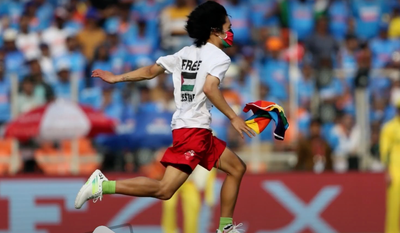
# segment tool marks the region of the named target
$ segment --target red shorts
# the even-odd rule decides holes
[[[167,149],[161,161],[161,163],[165,166],[171,165],[189,174],[191,173],[198,164],[209,170],[211,170],[218,160],[226,147],[226,142],[223,141],[214,136],[210,130],[199,128],[183,128],[179,129],[172,130],[173,140],[173,146]]]

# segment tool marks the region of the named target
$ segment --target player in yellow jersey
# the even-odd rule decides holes
[[[382,163],[386,166],[386,179],[388,184],[387,191],[386,215],[385,232],[388,233],[399,233],[400,231],[399,225],[400,211],[400,101],[398,101],[396,105],[397,111],[397,115],[391,120],[385,124],[381,132],[380,139],[380,154]]]

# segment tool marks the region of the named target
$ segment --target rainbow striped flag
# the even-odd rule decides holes
[[[254,115],[245,120],[245,123],[258,134],[259,134],[267,127],[272,119],[275,123],[276,127],[274,131],[274,135],[275,139],[280,140],[284,140],[285,131],[289,128],[289,124],[285,115],[284,110],[282,107],[273,102],[259,100],[259,101],[249,103],[244,107],[243,111],[247,112],[251,110],[254,114]]]

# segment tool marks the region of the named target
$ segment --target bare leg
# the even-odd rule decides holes
[[[241,180],[246,170],[246,166],[244,162],[233,152],[227,147],[222,154],[218,162],[217,166],[220,170],[224,171],[227,175],[223,183],[221,190],[221,217],[228,217],[232,218],[238,195],[240,186]]]
[[[121,194],[139,197],[154,197],[159,199],[166,200],[170,199],[177,189],[185,182],[189,175],[186,173],[172,166],[168,166],[161,181],[156,180],[145,177],[138,177],[130,179],[116,181],[116,193]]]

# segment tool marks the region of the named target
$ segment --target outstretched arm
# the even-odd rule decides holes
[[[108,71],[97,69],[93,71],[91,76],[94,77],[98,77],[111,84],[121,82],[130,81],[134,82],[149,79],[151,79],[163,73],[164,73],[165,69],[161,66],[157,64],[153,64],[153,65],[146,66],[130,72],[118,75],[116,75]]]
[[[240,134],[243,139],[243,133],[246,133],[250,137],[255,136],[255,133],[246,124],[242,118],[236,115],[236,114],[223,97],[222,93],[219,89],[219,85],[220,81],[218,78],[211,75],[207,75],[203,90],[203,91],[207,97],[217,109],[218,109],[227,117],[228,117],[236,131]]]

